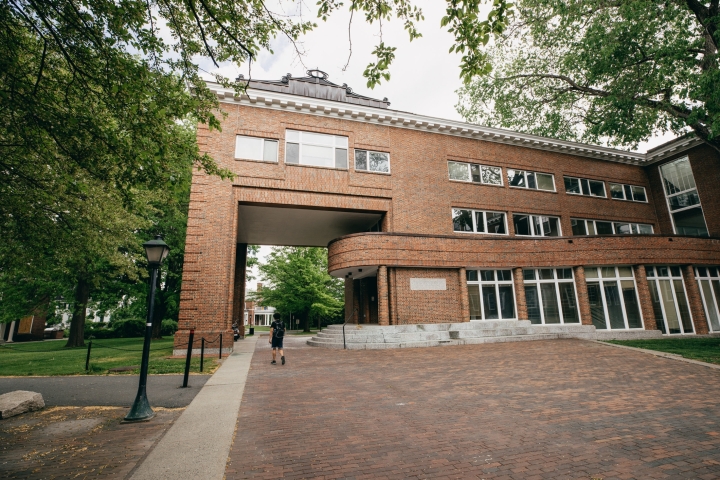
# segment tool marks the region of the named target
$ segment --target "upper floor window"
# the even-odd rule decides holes
[[[278,162],[278,141],[256,137],[236,135],[235,158],[238,159],[267,161]]]
[[[449,178],[452,180],[502,186],[502,169],[499,167],[495,167],[452,161],[448,161]]]
[[[343,169],[347,169],[348,163],[348,138],[344,136],[331,135],[293,130],[287,129],[286,134],[286,140],[285,163],[294,164],[325,167]]]
[[[513,214],[513,221],[516,235],[525,236],[560,236],[560,219],[557,217],[542,216],[536,215]]]
[[[355,149],[355,170],[369,171],[371,172],[390,173],[390,161],[388,153],[379,152]]]
[[[647,198],[645,188],[641,186],[628,185],[624,184],[609,183],[611,198],[615,199],[642,202],[647,202]]]
[[[616,234],[620,235],[639,234],[654,234],[653,226],[648,224],[643,224],[624,222],[614,222],[597,220],[575,219],[571,219],[573,235],[611,235]]]
[[[708,236],[708,231],[706,225],[702,208],[688,157],[685,157],[660,166],[660,171],[663,182],[666,199],[676,234],[699,236]]]
[[[534,172],[512,169],[507,169],[507,174],[509,186],[516,187],[542,190],[549,191],[555,191],[554,175],[545,173]]]
[[[481,233],[494,234],[507,234],[505,213],[501,212],[497,212],[481,211],[465,209],[452,209],[453,219],[453,228],[455,232]]]
[[[606,196],[604,182],[600,181],[565,176],[564,179],[566,193],[571,194],[591,196],[601,197],[605,198]]]

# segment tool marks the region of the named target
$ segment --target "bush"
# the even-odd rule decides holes
[[[114,332],[107,324],[103,323],[97,323],[89,321],[86,321],[84,328],[84,337],[87,339],[91,337],[99,339],[115,338]]]
[[[162,320],[161,329],[161,335],[165,336],[165,335],[169,336],[173,335],[178,329],[178,322],[170,319]]]
[[[134,318],[136,319],[129,319],[113,322],[112,329],[117,337],[125,338],[134,337],[141,337],[145,335],[146,322],[143,320]]]

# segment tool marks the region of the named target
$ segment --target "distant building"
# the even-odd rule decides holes
[[[247,300],[246,298],[245,305],[244,324],[247,326],[269,326],[272,322],[272,317],[276,310],[275,307],[263,306],[258,305],[254,300]],[[262,289],[262,283],[258,283],[256,292],[260,292]],[[247,292],[251,294],[255,292]]]

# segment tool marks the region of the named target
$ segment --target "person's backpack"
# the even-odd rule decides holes
[[[285,334],[285,326],[283,322],[278,322],[273,325],[275,339],[276,338],[283,338]]]

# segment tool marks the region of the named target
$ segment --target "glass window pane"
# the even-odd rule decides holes
[[[557,278],[560,279],[572,279],[572,269],[570,268],[563,268],[561,269],[556,269]]]
[[[685,292],[683,280],[673,280],[673,282],[677,299],[678,308],[680,313],[683,331],[685,333],[693,333],[693,327],[687,299]]]
[[[579,180],[574,178],[564,177],[565,189],[567,193],[575,194],[579,194],[581,193]]]
[[[371,171],[387,173],[389,172],[389,156],[387,153],[373,152],[369,152],[370,162],[370,169]]]
[[[496,213],[486,212],[487,222],[487,233],[506,234],[505,223],[505,213]]]
[[[632,190],[633,198],[634,201],[642,202],[646,202],[647,200],[646,192],[644,187],[636,186],[632,186]]]
[[[599,181],[591,181],[589,182],[590,186],[590,194],[594,196],[603,197],[607,196],[605,194],[604,183]]]
[[[588,180],[584,179],[581,179],[580,181],[582,188],[582,194],[585,195],[590,195],[590,189]]]
[[[264,140],[264,151],[263,160],[276,162],[278,157],[278,142],[271,140]]]
[[[623,185],[619,184],[610,183],[610,189],[611,197],[615,199],[624,199],[625,197],[623,189]]]
[[[661,166],[660,169],[666,192],[669,195],[682,191],[690,189],[695,187],[694,179],[688,158],[686,157]]]
[[[466,270],[466,275],[467,281],[478,281],[478,275],[477,270]]]
[[[342,136],[335,136],[335,146],[347,149],[348,145],[348,137]]]
[[[653,229],[651,225],[643,224],[638,224],[638,233],[641,234],[653,234]]]
[[[484,312],[484,319],[486,320],[499,319],[499,312],[497,298],[494,285],[487,286],[482,286],[482,293]]]
[[[535,270],[533,269],[526,269],[524,270],[523,271],[523,276],[524,280],[535,280]]]
[[[649,287],[654,317],[658,328],[663,334],[667,333],[665,327],[662,310],[661,301],[660,295],[654,280],[650,280],[648,283]]]
[[[598,271],[596,267],[588,267],[584,269],[586,278],[599,278],[598,275]]]
[[[555,217],[544,217],[547,221],[544,224],[544,232],[545,236],[560,236],[559,219]]]
[[[544,283],[540,285],[542,297],[544,318],[546,324],[551,324],[560,323],[560,316],[555,284],[553,283]]]
[[[596,329],[607,329],[602,296],[599,283],[591,282],[593,283],[587,283],[588,297],[591,313],[592,322]]]
[[[679,267],[675,266],[671,266],[670,268],[670,272],[671,276],[678,277],[682,276],[681,275],[681,271]]]
[[[368,170],[367,161],[367,151],[363,150],[355,150],[355,170]]]
[[[627,266],[622,266],[618,267],[618,276],[624,278],[633,278],[633,271],[631,267]]]
[[[535,216],[531,216],[531,222],[533,230],[533,234],[536,236],[542,236],[542,227],[541,223],[543,217]]]
[[[682,333],[677,312],[672,290],[671,285],[669,280],[661,280],[658,281],[661,298],[663,304],[665,316],[669,334],[677,334]]]
[[[720,330],[720,320],[716,303],[714,299],[710,280],[701,280],[700,285],[703,295],[703,301],[706,312],[710,321],[712,331],[716,332]]]
[[[299,143],[300,141],[300,133],[299,131],[291,130],[286,130],[286,141],[288,142]]]
[[[471,174],[471,178],[472,182],[477,183],[481,183],[481,181],[480,166],[478,165],[471,164],[470,166]]]
[[[596,221],[595,223],[596,225],[597,235],[611,235],[613,234],[613,230],[611,222],[606,222]]]
[[[620,293],[617,283],[614,281],[606,282],[604,284],[604,289],[611,329],[624,329],[625,325],[622,308]]]
[[[475,222],[476,228],[478,233],[484,233],[485,231],[485,222],[483,218],[483,212],[475,212]]]
[[[454,231],[459,232],[472,232],[473,228],[471,212],[470,210],[453,209],[453,225]]]
[[[495,280],[494,270],[482,270],[481,269],[480,274],[481,281],[487,282],[491,282]]]
[[[469,169],[469,165],[465,163],[453,162],[448,162],[449,174],[449,179],[455,180],[470,181]]]
[[[496,272],[498,281],[511,281],[512,279],[512,275],[510,270],[497,270]]]
[[[648,277],[654,277],[654,268],[650,266],[646,266],[645,269],[647,278]]]
[[[334,151],[333,147],[320,146],[303,144],[301,164],[305,165],[329,167],[334,167],[335,164]]]
[[[263,160],[263,139],[260,138],[237,135],[236,140],[235,158],[242,159],[259,160]]]
[[[675,226],[676,233],[681,235],[704,236],[708,236],[708,231],[705,224],[701,207],[697,207],[679,212],[673,213],[673,217]]]
[[[633,200],[631,186],[627,185],[623,185],[625,194],[625,198],[628,200]]]
[[[587,233],[584,220],[571,220],[572,229],[573,235],[587,235]]]
[[[715,267],[708,267],[709,276],[713,277],[717,277],[718,275],[718,269]]]
[[[531,218],[526,215],[520,215],[514,214],[513,217],[514,226],[516,235],[532,235],[529,219]]]
[[[554,184],[552,175],[548,174],[536,173],[537,188],[541,190],[554,191]]]
[[[564,323],[579,323],[579,316],[576,298],[575,295],[574,284],[571,282],[562,282],[558,284]]]
[[[342,169],[347,169],[347,149],[337,148],[335,150],[335,168]]]
[[[524,171],[520,170],[508,169],[507,171],[509,186],[526,187],[525,180]]]
[[[302,141],[303,145],[310,144],[324,146],[334,147],[336,142],[334,135],[321,134],[317,133],[306,132],[302,132]]]
[[[629,328],[642,328],[642,322],[634,282],[631,280],[622,280],[621,283],[622,292]]]
[[[616,276],[615,268],[613,267],[602,267],[601,270],[601,276],[604,278],[615,278]]]
[[[621,234],[628,235],[632,233],[630,226],[630,224],[624,223],[614,223],[615,230],[615,234]]]
[[[537,187],[535,179],[535,174],[532,172],[527,172],[526,176],[527,178],[528,188],[534,189],[538,188]]]
[[[500,298],[500,303],[501,317],[504,319],[510,319],[515,318],[514,303],[513,293],[513,289],[512,285],[498,285],[498,291]]]
[[[480,299],[479,286],[477,285],[468,285],[468,293],[470,312],[470,320],[481,320],[482,318]]]
[[[707,276],[707,269],[704,267],[697,267],[696,271],[698,276],[705,277]]]
[[[540,305],[538,290],[536,285],[525,285],[525,293],[528,317],[532,324],[542,324]]]
[[[671,210],[675,210],[700,204],[699,194],[698,196],[697,190],[691,190],[691,191],[682,193],[668,198],[669,205]]]
[[[595,222],[591,221],[587,221],[588,235],[596,235]]]
[[[541,280],[550,280],[554,279],[554,270],[552,269],[540,269],[539,272],[539,276]]]
[[[482,182],[488,184],[498,185],[502,185],[502,172],[501,168],[495,167],[488,167],[482,166]]]
[[[287,143],[286,146],[285,159],[285,163],[290,164],[299,164],[299,144],[295,143]]]

